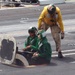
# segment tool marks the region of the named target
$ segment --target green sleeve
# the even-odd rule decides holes
[[[42,52],[38,55],[41,57],[51,57],[52,51],[50,44],[47,43],[43,45],[43,50],[42,48],[43,52],[42,54]]]
[[[29,42],[29,37],[26,38],[28,39],[26,39],[24,45],[24,47],[25,49],[28,44]]]
[[[38,50],[38,39],[35,40],[35,45],[31,45],[31,48],[35,50]]]

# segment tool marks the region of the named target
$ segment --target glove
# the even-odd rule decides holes
[[[61,32],[61,39],[64,39],[64,32]]]

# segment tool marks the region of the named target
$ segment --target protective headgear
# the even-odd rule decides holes
[[[46,37],[46,32],[43,30],[39,30],[38,33],[38,35],[42,36],[40,37],[42,38]]]
[[[56,7],[52,4],[48,5],[48,8],[47,9],[49,14],[53,14],[56,10]]]
[[[36,33],[37,29],[36,27],[30,27],[28,31],[30,33],[31,32],[32,33]]]
[[[36,27],[32,27],[32,30],[33,28],[36,32],[37,30],[37,28]]]

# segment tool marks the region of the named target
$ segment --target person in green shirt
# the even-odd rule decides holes
[[[51,57],[52,53],[51,45],[50,44],[47,40],[46,36],[46,32],[43,30],[39,30],[38,32],[38,36],[36,33],[36,29],[35,31],[34,27],[30,28],[28,31],[29,35],[27,39],[27,42],[25,42],[25,49],[24,47],[22,55],[24,55],[28,61],[29,63],[29,65],[39,65],[46,64],[50,64]]]
[[[29,35],[26,39],[25,43],[24,44],[24,49],[23,47],[22,52],[18,51],[17,53],[23,55],[27,60],[29,64],[29,65],[34,64],[32,60],[31,59],[35,51],[36,53],[38,49],[38,42],[37,29],[36,27],[30,27],[28,30]],[[17,64],[20,64],[18,60]]]
[[[46,32],[43,30],[39,30],[38,32],[39,44],[38,42],[39,48],[38,46],[38,51],[33,54],[32,58],[34,61],[36,66],[37,65],[46,64],[50,64],[51,57],[52,53],[51,45],[50,44],[47,40],[46,36]]]
[[[21,54],[26,58],[29,64],[29,65],[33,64],[32,60],[31,59],[35,51],[36,52],[38,49],[38,42],[37,29],[36,27],[30,27],[28,30],[29,35],[26,40],[24,44],[25,47],[22,49],[24,51],[19,54]]]
[[[31,29],[30,27],[28,31],[29,35],[27,38],[27,41],[26,39],[24,46],[26,47],[22,50],[25,51],[29,51],[33,52],[37,50],[38,48],[38,41],[37,32],[37,28],[35,27],[31,27]]]

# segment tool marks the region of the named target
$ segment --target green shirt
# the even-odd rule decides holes
[[[41,40],[43,41],[40,41],[39,48],[38,53],[39,51],[39,56],[42,57],[43,57],[49,60],[51,59],[52,51],[50,43],[48,43],[47,39],[46,38],[46,37]]]
[[[25,43],[25,47],[29,45],[31,45],[31,49],[36,50],[38,49],[38,37],[36,36],[33,37],[29,36],[28,37]]]

